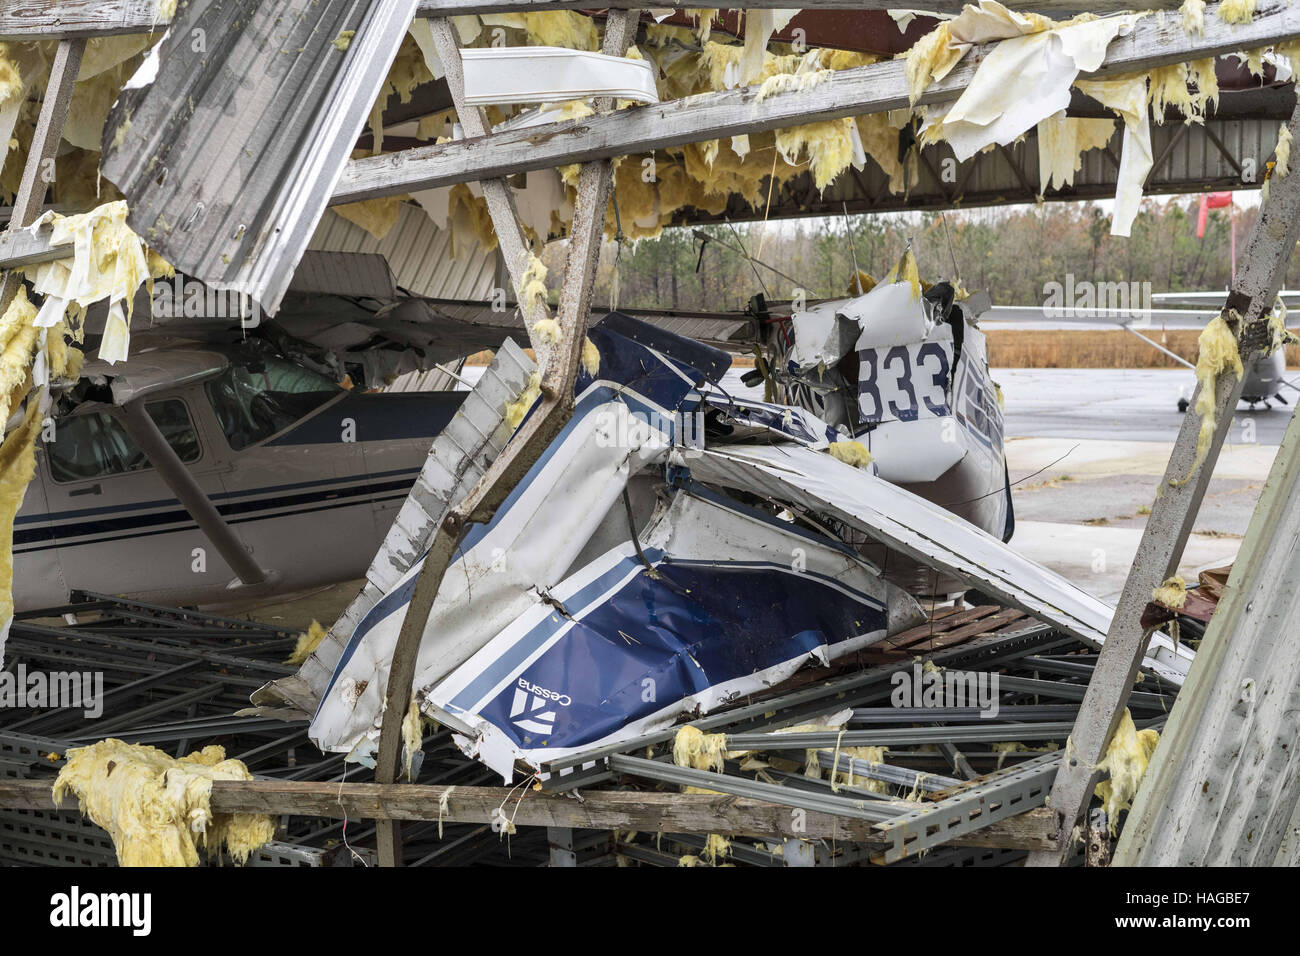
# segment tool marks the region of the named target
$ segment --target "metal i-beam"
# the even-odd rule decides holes
[[[758,102],[758,85],[631,108],[604,115],[526,128],[350,161],[339,180],[330,203],[343,203],[486,178],[496,178],[578,162],[628,155],[648,155],[657,150],[703,141],[909,107],[909,89],[903,60],[891,60],[839,72],[813,89],[776,94]],[[1178,17],[1139,19],[1131,34],[1112,40],[1103,65],[1086,79],[1104,79],[1131,72],[1263,46],[1300,38],[1300,8],[1284,0],[1261,0],[1252,23],[1243,25],[1227,25],[1209,10],[1203,36],[1188,36]],[[980,63],[997,47],[989,44],[972,51],[942,80],[931,84],[919,97],[919,106],[955,100],[970,84]]]
[[[1072,734],[1073,751],[1055,781],[1050,804],[1057,818],[1057,849],[1032,853],[1027,865],[1061,864],[1069,852],[1070,835],[1088,805],[1101,759],[1120,720],[1148,640],[1139,619],[1155,588],[1177,569],[1223,443],[1229,431],[1242,387],[1241,379],[1227,372],[1218,376],[1215,389],[1215,425],[1203,462],[1196,463],[1202,420],[1195,407],[1202,388],[1198,386],[1179,433],[1103,647],[1100,652]],[[1273,177],[1242,259],[1244,265],[1228,294],[1223,314],[1234,312],[1242,319],[1234,330],[1243,367],[1268,350],[1274,337],[1268,320],[1300,233],[1300,176]],[[1286,127],[1294,134],[1300,124],[1300,103]]]

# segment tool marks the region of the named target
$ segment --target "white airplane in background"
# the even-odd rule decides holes
[[[347,580],[363,574],[418,474],[432,440],[454,414],[467,392],[371,393],[343,389],[329,377],[290,360],[261,338],[239,344],[166,348],[139,354],[115,367],[88,361],[70,413],[54,419],[38,446],[36,477],[30,484],[14,525],[15,602],[18,612],[66,604],[73,589],[125,595],[158,603],[220,605]]]
[[[1049,310],[1044,306],[993,306],[982,318],[981,323],[994,328],[1003,323],[1018,328],[1053,329],[1057,328],[1124,329],[1183,366],[1194,371],[1195,365],[1144,333],[1158,327],[1199,329],[1218,314],[1227,292],[1180,292],[1151,294],[1154,309],[1097,308]],[[1300,392],[1300,387],[1285,379],[1285,349],[1280,349],[1267,356],[1259,356],[1244,368],[1242,393],[1239,400],[1248,404],[1252,410],[1259,404],[1271,409],[1270,400],[1291,404],[1280,394],[1283,387]],[[1300,291],[1284,290],[1277,297],[1284,307],[1290,309],[1300,305]],[[1186,412],[1190,400],[1181,396],[1177,401],[1178,411]]]

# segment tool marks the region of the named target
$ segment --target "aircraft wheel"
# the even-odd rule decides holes
[[[1180,413],[1185,413],[1189,407],[1189,401],[1184,398],[1180,398],[1177,403],[1178,409]]]

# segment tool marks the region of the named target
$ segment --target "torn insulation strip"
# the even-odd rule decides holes
[[[1125,709],[1105,756],[1096,768],[1109,772],[1109,779],[1098,783],[1095,788],[1095,795],[1102,800],[1107,816],[1110,833],[1114,836],[1118,831],[1118,816],[1120,811],[1130,809],[1159,740],[1159,733],[1153,729],[1137,731],[1129,711]]]
[[[1218,16],[1224,22],[1230,24],[1248,24],[1252,22],[1256,9],[1256,0],[1224,0],[1218,6]]]
[[[1201,419],[1195,459],[1187,475],[1179,481],[1171,482],[1177,485],[1185,484],[1205,459],[1217,424],[1216,409],[1216,394],[1219,377],[1227,370],[1240,379],[1243,369],[1236,336],[1223,313],[1209,322],[1198,338],[1198,353],[1196,372],[1199,388],[1194,410]],[[1234,320],[1234,325],[1240,325],[1241,317],[1234,309],[1225,314]]]
[[[919,274],[919,269],[913,252],[909,245],[898,262],[885,277],[883,283],[887,285],[897,282],[906,282],[910,285],[912,292],[912,302],[920,300],[923,290]]]
[[[403,766],[408,782],[414,782],[416,772],[416,757],[421,754],[423,746],[423,738],[420,707],[417,699],[413,695],[406,714],[402,720],[401,731],[403,746]]]
[[[38,347],[37,310],[28,299],[25,290],[20,286],[0,320],[0,432],[28,390],[29,377]]]
[[[679,729],[674,739],[672,756],[675,764],[700,770],[713,770],[720,773],[724,772],[727,754],[725,734],[705,734],[693,725],[685,725]]]
[[[7,435],[0,447],[0,666],[4,665],[4,648],[14,615],[13,582],[13,531],[16,515],[22,504],[27,486],[35,474],[35,440],[42,422],[38,401],[32,400],[28,405],[22,424]]]
[[[325,637],[327,632],[318,621],[313,619],[307,631],[300,635],[293,650],[284,663],[291,666],[300,667],[314,651],[318,648]]]

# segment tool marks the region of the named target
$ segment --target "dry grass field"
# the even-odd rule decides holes
[[[990,355],[990,366],[996,368],[1169,368],[1178,367],[1174,361],[1124,330],[1054,330],[986,329]],[[1143,331],[1147,335],[1192,363],[1196,362],[1198,329],[1172,329],[1162,333],[1158,328]],[[1287,367],[1300,367],[1300,346],[1289,346],[1287,350]],[[488,365],[491,359],[491,352],[483,351],[467,359],[467,365]],[[753,367],[752,357],[738,354],[734,360],[734,367]]]
[[[1174,361],[1127,331],[1119,330],[1042,330],[996,329],[987,331],[990,366],[1000,368],[1157,368],[1178,367]],[[1191,362],[1196,362],[1198,329],[1174,329],[1163,332],[1156,328],[1142,331],[1146,335]],[[1300,366],[1300,347],[1290,346],[1287,351],[1288,366]]]

